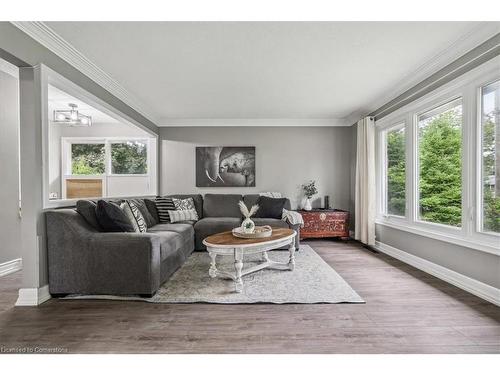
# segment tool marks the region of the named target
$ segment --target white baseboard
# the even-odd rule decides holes
[[[439,265],[383,243],[377,241],[375,247],[379,251],[432,275],[470,293],[475,295],[500,307],[500,289],[491,286]]]
[[[18,306],[37,306],[45,302],[51,298],[49,291],[49,285],[44,286],[39,288],[25,288],[19,289],[19,295],[15,305]]]
[[[19,258],[3,263],[0,264],[0,277],[3,276],[16,272],[22,269],[22,260],[23,259]]]

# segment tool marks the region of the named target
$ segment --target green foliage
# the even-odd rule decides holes
[[[496,139],[496,125],[494,121],[494,114],[492,113],[486,115],[483,123],[482,154],[483,168],[482,172],[483,176],[483,230],[500,233],[500,197],[496,195],[495,189],[498,192],[498,187],[491,185],[490,176],[495,177],[496,149],[495,145]]]
[[[315,185],[315,181],[313,180],[311,180],[311,181],[307,183],[302,185],[302,188],[306,197],[309,199],[316,194],[317,194],[318,191]]]
[[[97,175],[105,173],[105,149],[103,144],[71,144],[72,172],[73,175]]]
[[[405,136],[404,129],[400,129],[398,130],[387,132],[387,210],[389,214],[404,216],[406,203],[405,194]]]
[[[117,174],[147,174],[147,148],[145,144],[140,142],[127,142],[125,143],[120,143],[112,144],[111,147],[112,173]]]
[[[455,226],[461,226],[462,167],[461,162],[462,148],[461,125],[461,107],[456,107],[452,109],[430,118],[419,123],[419,159],[420,215],[423,220]]]

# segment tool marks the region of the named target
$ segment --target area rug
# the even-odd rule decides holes
[[[207,252],[194,252],[185,263],[158,291],[152,298],[96,295],[70,295],[64,299],[99,299],[132,300],[154,303],[207,303],[230,304],[270,303],[277,304],[292,303],[303,304],[326,303],[365,303],[362,299],[336,271],[331,267],[308,245],[302,245],[296,253],[295,271],[264,269],[243,277],[243,293],[234,292],[234,282],[228,279],[210,278],[208,274],[210,259]],[[217,257],[217,269],[222,270],[234,271],[232,257]],[[288,251],[271,251],[268,256],[271,260],[286,262],[289,255]],[[252,266],[259,262],[259,255],[244,257],[244,268]]]

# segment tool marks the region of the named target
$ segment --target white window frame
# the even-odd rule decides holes
[[[152,168],[151,149],[150,139],[143,137],[61,137],[61,185],[62,199],[66,199],[66,179],[101,179],[103,182],[103,197],[108,197],[107,184],[107,177],[145,177],[149,179],[148,185],[151,185],[151,172]],[[112,167],[111,144],[124,143],[128,141],[140,141],[146,144],[147,152],[147,169],[148,173],[144,174],[120,174],[112,173]],[[105,150],[105,173],[96,175],[75,175],[71,173],[72,167],[71,144],[104,144]]]
[[[392,217],[398,219],[398,218],[402,219],[406,218],[408,210],[408,201],[406,196],[408,189],[406,182],[405,183],[405,215],[396,215],[388,212],[387,187],[387,173],[388,169],[387,162],[387,134],[392,131],[404,129],[405,133],[405,142],[407,147],[407,139],[406,132],[407,132],[405,119],[401,119],[401,121],[396,121],[381,130],[378,135],[379,139],[378,141],[380,145],[378,150],[379,154],[378,159],[381,161],[377,163],[378,167],[378,175],[380,176],[379,185],[380,183],[379,190],[384,193],[379,195],[378,205],[380,214],[385,218],[388,219]],[[405,154],[405,174],[407,171],[406,151]]]
[[[385,226],[493,254],[500,255],[500,238],[498,234],[481,232],[481,197],[482,193],[481,178],[481,142],[480,103],[481,87],[500,79],[499,66],[500,56],[489,61],[386,116],[376,121],[377,177],[377,207],[376,224]],[[462,227],[460,228],[419,220],[418,201],[419,192],[418,183],[418,115],[459,97],[462,97]],[[405,123],[406,151],[406,196],[407,208],[405,218],[387,214],[383,204],[387,193],[384,187],[384,178],[385,160],[383,156],[384,148],[384,132],[403,122]]]

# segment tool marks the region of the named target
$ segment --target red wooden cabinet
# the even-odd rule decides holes
[[[301,239],[310,238],[340,237],[346,240],[349,238],[349,212],[335,209],[318,209],[316,210],[307,211],[301,210],[299,211],[304,219],[304,227],[300,229],[300,235]]]

